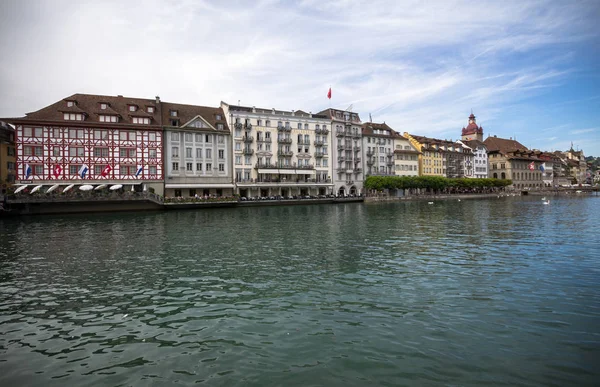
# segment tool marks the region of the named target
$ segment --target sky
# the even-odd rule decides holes
[[[472,110],[485,134],[515,139],[531,149],[552,150],[583,149],[586,155],[600,156],[600,0],[556,1],[535,0],[495,1],[411,0],[393,1],[365,0],[236,1],[170,0],[119,1],[3,0],[0,5],[0,117],[16,117],[42,108],[75,93],[114,95],[153,99],[157,94],[164,101],[217,107],[221,101],[248,106],[317,112],[328,107],[357,111],[363,121],[385,122],[397,131],[443,139],[458,140]],[[331,86],[332,98],[326,96]]]

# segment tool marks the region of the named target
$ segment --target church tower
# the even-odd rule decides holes
[[[461,139],[465,141],[477,140],[483,142],[483,127],[479,127],[476,122],[476,118],[472,112],[469,118],[469,122],[467,127],[463,127]]]

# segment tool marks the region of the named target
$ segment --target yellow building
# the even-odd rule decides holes
[[[411,135],[404,131],[404,137],[407,138],[413,147],[420,151],[419,158],[419,176],[439,176],[446,177],[446,160],[442,150],[435,146],[432,146],[430,139],[421,136]]]
[[[14,129],[4,122],[0,121],[0,193],[4,194],[7,188],[14,183],[16,174],[15,157],[15,138]]]

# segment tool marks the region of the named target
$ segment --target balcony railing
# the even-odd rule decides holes
[[[371,166],[375,163],[374,162],[372,159],[368,159],[367,161],[367,165],[370,166]]]
[[[265,138],[259,137],[261,138],[257,138],[257,142],[262,143],[271,143],[272,141],[272,139],[270,138]]]
[[[357,139],[361,138],[361,133],[357,132],[354,132],[352,135],[353,138]]]
[[[358,167],[359,168],[354,168],[354,173],[360,173],[362,172],[362,168]]]
[[[244,148],[243,150],[243,154],[246,155],[253,155],[254,153],[254,149],[252,149]]]
[[[355,152],[359,152],[361,148],[360,145],[355,145],[353,149],[354,151]]]
[[[314,154],[316,158],[320,158],[328,155],[327,153],[321,152],[315,152],[315,154]]]
[[[355,163],[357,163],[361,161],[361,158],[359,157],[355,157],[354,160]]]
[[[350,185],[354,184],[354,181],[350,180],[345,182],[347,183],[346,184]]]
[[[345,156],[338,156],[338,161],[343,162],[346,160]]]
[[[325,144],[324,141],[320,140],[315,140],[314,143],[315,146],[323,146]]]
[[[314,169],[314,165],[312,164],[307,165],[303,164],[289,163],[291,164],[279,163],[274,164],[270,163],[256,163],[255,166],[256,169],[303,169],[310,170]]]
[[[280,143],[287,144],[291,144],[292,142],[292,138],[286,137],[278,137],[278,142]]]
[[[372,157],[374,154],[374,152],[372,151],[367,151],[366,156],[368,157]]]
[[[251,130],[252,128],[252,124],[250,123],[246,123],[245,126],[246,129]]]
[[[243,127],[242,123],[238,122],[237,121],[234,125],[234,128],[237,129],[242,129]]]
[[[293,156],[293,151],[278,151],[278,156],[283,157],[289,157]]]
[[[299,140],[298,143],[298,145],[310,145],[310,141],[303,140]]]
[[[336,132],[336,136],[339,137],[343,137],[345,134],[346,133],[342,130],[337,130]]]
[[[252,141],[254,140],[253,136],[249,136],[245,135],[244,137],[243,135],[243,142],[248,143],[254,142]]]
[[[329,130],[328,129],[324,129],[320,128],[322,129],[315,129],[315,133],[318,134],[325,134],[325,135],[329,133]]]
[[[278,126],[277,128],[279,132],[291,132],[291,127],[282,126]]]

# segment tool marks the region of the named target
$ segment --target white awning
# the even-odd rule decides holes
[[[207,183],[205,184],[165,184],[165,188],[179,189],[182,188],[193,188],[191,189],[200,188],[234,188],[234,185],[230,183],[231,184],[215,184]]]

